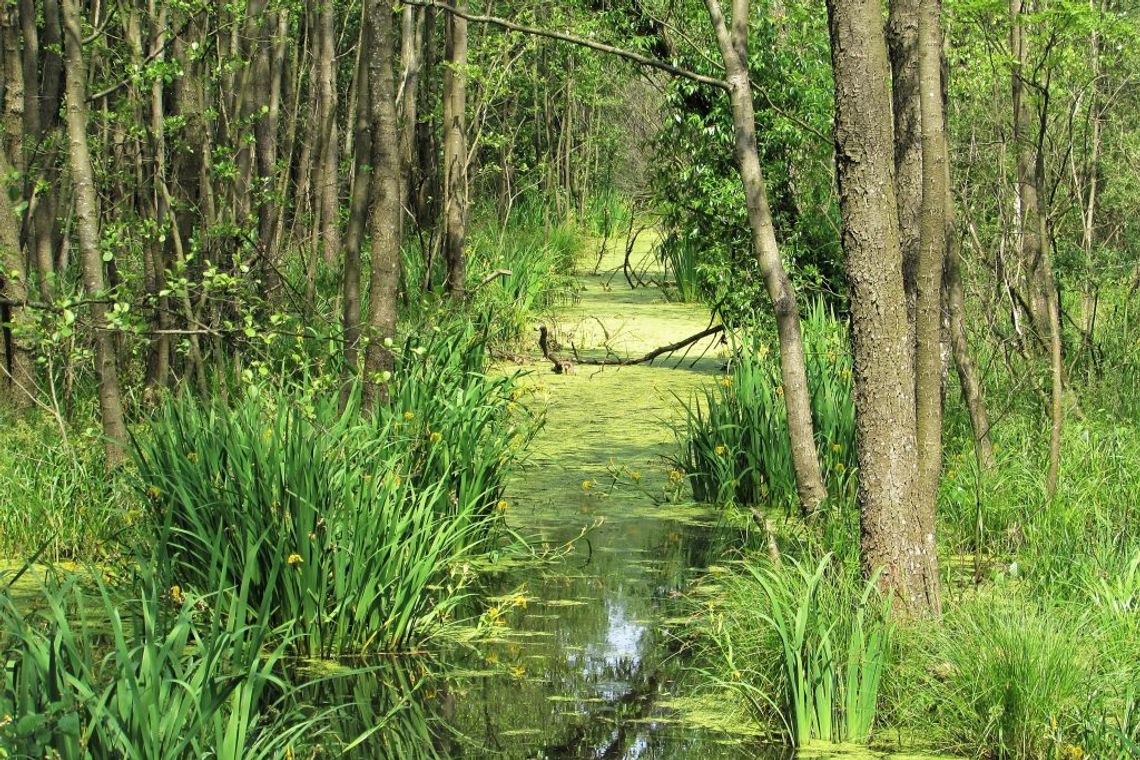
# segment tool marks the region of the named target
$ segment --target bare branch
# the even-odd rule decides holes
[[[619,57],[639,65],[663,71],[672,75],[727,91],[729,87],[727,81],[693,72],[635,52],[589,39],[555,31],[526,26],[501,18],[475,14],[457,9],[437,0],[404,0],[405,4],[428,8],[432,8],[461,17],[470,22],[492,25],[506,30],[560,41]]]

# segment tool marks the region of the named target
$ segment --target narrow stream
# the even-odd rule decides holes
[[[669,461],[681,402],[722,366],[721,348],[712,341],[693,347],[683,364],[678,356],[650,365],[599,368],[579,364],[571,375],[552,375],[547,365],[537,364],[527,382],[536,387],[531,402],[546,407],[546,426],[533,445],[530,465],[508,488],[510,522],[519,532],[557,545],[575,538],[584,527],[595,526],[565,559],[538,572],[532,568],[500,578],[502,593],[528,600],[504,613],[509,634],[481,650],[486,673],[473,673],[449,704],[449,723],[468,740],[448,749],[451,756],[527,758],[756,758],[756,748],[683,725],[668,707],[676,672],[663,622],[670,613],[672,598],[693,571],[709,560],[711,544],[718,540],[715,514],[705,509],[660,503],[671,488]],[[559,315],[557,330],[565,356],[575,347],[596,356],[605,346],[620,356],[636,356],[707,328],[709,315],[701,307],[668,303],[657,288],[630,289],[619,271],[620,258],[603,260],[600,274],[581,275],[579,301]]]

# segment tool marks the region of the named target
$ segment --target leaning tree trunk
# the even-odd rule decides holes
[[[936,614],[941,607],[935,536],[925,528],[932,523],[933,504],[916,499],[917,466],[914,375],[907,363],[909,334],[893,167],[894,149],[889,67],[880,4],[877,0],[829,0],[828,5],[836,104],[835,138],[840,204],[843,220],[842,238],[850,290],[858,452],[862,563],[867,574],[882,570],[879,583],[894,594],[902,609],[909,614]]]
[[[459,15],[448,13],[446,27],[446,55],[447,63],[444,75],[444,192],[445,196],[444,233],[444,254],[447,267],[447,291],[458,300],[466,299],[466,259],[465,244],[468,194],[467,186],[466,110],[467,56],[468,42],[467,21]],[[451,6],[463,12],[466,4],[464,0],[451,0]]]
[[[63,0],[63,15],[65,34],[66,116],[72,179],[75,195],[76,226],[78,233],[84,289],[91,300],[91,312],[95,333],[95,357],[99,399],[105,443],[106,465],[115,469],[123,463],[127,437],[112,335],[106,325],[106,308],[103,302],[104,280],[97,202],[91,158],[87,139],[86,68],[83,58],[79,0]]]
[[[401,267],[400,234],[400,169],[393,67],[394,37],[391,5],[383,0],[370,0],[369,21],[373,40],[370,65],[370,93],[373,128],[372,140],[373,176],[370,226],[371,248],[371,270],[367,332],[368,344],[365,357],[364,402],[366,410],[387,400],[387,387],[383,373],[393,370],[393,354],[383,341],[395,338],[397,322],[397,301]]]
[[[779,251],[757,149],[754,110],[747,62],[748,24],[748,0],[734,0],[732,26],[729,30],[718,0],[705,0],[725,65],[733,114],[736,159],[745,194],[754,250],[776,315],[781,356],[781,369],[795,474],[802,510],[808,514],[815,513],[828,494],[822,479],[814,436],[809,389],[796,293],[784,268]]]

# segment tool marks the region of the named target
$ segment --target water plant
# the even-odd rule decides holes
[[[740,568],[717,580],[720,590],[708,604],[710,620],[700,616],[701,626],[713,623],[703,658],[720,683],[746,696],[758,721],[783,725],[785,739],[796,746],[805,746],[815,741],[864,743],[868,740],[876,718],[880,685],[889,654],[889,602],[879,595],[874,578],[867,581],[828,553],[817,561],[746,559]]]
[[[164,591],[151,579],[124,590],[98,582],[94,588],[74,577],[44,590],[29,613],[5,596],[0,596],[0,713],[10,717],[0,729],[0,756],[78,758],[113,757],[148,760],[212,757],[229,760],[255,760],[284,757],[319,733],[319,715],[300,711],[284,699],[290,689],[277,673],[289,639],[286,633],[246,622],[253,600],[248,586],[224,596]]]
[[[788,507],[798,503],[778,360],[758,336],[745,336],[741,341],[730,372],[685,405],[685,421],[678,434],[682,448],[677,461],[688,476],[696,500],[724,504],[754,504],[773,503]],[[807,313],[804,323],[809,385],[819,454],[831,496],[842,502],[853,498],[855,466],[854,421],[850,358],[841,326],[822,303],[816,303]]]
[[[272,627],[291,626],[295,651],[322,657],[407,648],[447,622],[471,575],[460,563],[477,552],[495,523],[506,470],[519,455],[534,427],[513,400],[512,378],[490,378],[480,373],[484,343],[471,331],[432,331],[403,345],[386,406],[371,416],[362,415],[355,392],[344,407],[336,395],[311,396],[280,388],[252,386],[231,402],[182,396],[162,406],[134,442],[140,495],[148,502],[156,565],[172,585],[200,590],[251,587],[256,597],[275,600],[259,623]]]

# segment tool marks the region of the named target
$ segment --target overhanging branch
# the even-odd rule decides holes
[[[510,31],[560,41],[622,58],[638,65],[659,70],[681,78],[727,91],[730,87],[727,81],[704,75],[625,49],[577,36],[540,28],[525,26],[503,18],[475,14],[452,7],[438,0],[403,0],[405,4],[426,8],[434,8],[460,17],[470,22],[491,25]]]

